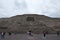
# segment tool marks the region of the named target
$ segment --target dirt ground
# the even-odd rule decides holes
[[[9,36],[10,35],[6,34],[4,39],[0,39],[3,40],[60,40],[60,35],[58,36],[55,34],[47,34],[45,38],[43,35],[44,34],[33,34],[33,36],[29,36],[28,34],[13,34]]]

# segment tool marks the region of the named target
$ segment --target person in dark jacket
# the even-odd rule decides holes
[[[29,29],[28,34],[31,36],[33,36],[32,33],[31,29],[30,31]]]
[[[9,33],[10,36],[11,34],[11,32],[7,32]]]
[[[59,32],[57,32],[57,36],[59,36]]]
[[[4,39],[5,33],[6,32],[2,32],[1,34],[1,38]]]
[[[44,30],[43,34],[44,38],[46,36],[46,32]]]

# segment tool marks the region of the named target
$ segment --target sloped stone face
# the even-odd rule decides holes
[[[44,31],[48,31],[49,33],[53,33],[51,32],[56,33],[55,29],[54,28],[55,24],[56,25],[59,25],[60,23],[58,23],[58,19],[56,19],[56,20],[42,15],[36,15],[30,14],[32,15],[19,15],[6,19],[8,18],[0,20],[0,27],[7,27],[7,29],[0,29],[0,32],[2,30],[6,32],[16,32],[25,33],[30,30],[32,30],[33,33],[42,33]],[[55,21],[56,21],[56,22],[55,23]],[[59,22],[60,22],[60,21],[59,20]],[[56,23],[57,23],[58,24],[56,24]]]

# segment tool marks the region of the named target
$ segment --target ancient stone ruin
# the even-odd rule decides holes
[[[60,31],[60,18],[51,18],[43,15],[31,14],[25,14],[23,15],[19,15],[8,18],[0,18],[0,31],[3,32],[1,31],[6,32],[14,32],[25,33],[30,30],[34,33],[42,33],[43,31],[47,31],[49,33],[57,33],[55,32]]]

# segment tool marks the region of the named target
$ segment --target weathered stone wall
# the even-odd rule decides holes
[[[7,29],[2,29],[0,28],[0,31],[5,31],[5,32],[20,32],[20,33],[26,33],[27,31],[32,30],[33,33],[42,33],[43,31],[48,31],[49,33],[55,33],[56,31],[54,27],[55,25],[57,26],[60,25],[60,21],[59,21],[60,19],[54,19],[49,17],[51,17],[43,16],[43,15],[37,15],[35,14],[35,15],[31,14],[29,15],[27,14],[27,15],[18,15],[10,18],[2,19],[2,20],[0,20],[0,27],[7,27]],[[59,29],[58,31],[60,31]],[[29,18],[28,18],[29,17]],[[27,19],[28,19],[28,20]],[[60,27],[60,26],[59,27]]]

